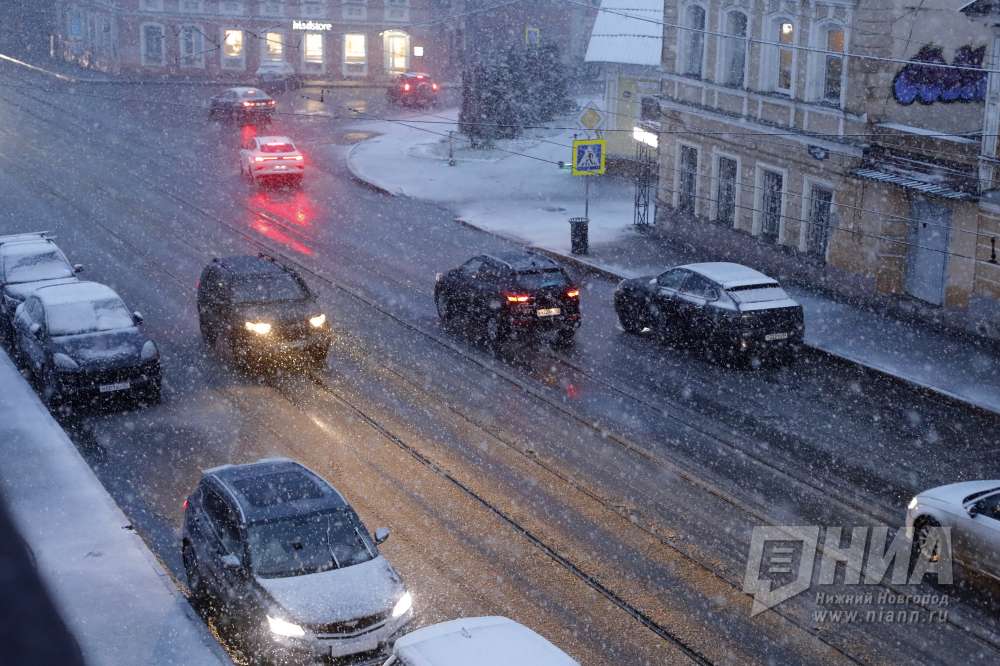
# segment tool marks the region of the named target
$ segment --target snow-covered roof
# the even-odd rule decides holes
[[[664,3],[660,0],[602,0],[591,36],[585,58],[586,62],[600,62],[655,66],[660,66],[662,59],[662,27]]]
[[[509,666],[515,664],[538,666],[580,666],[577,662],[532,630],[507,618],[501,617],[481,617],[454,620],[422,628],[397,640],[394,647],[394,653],[405,659],[406,663],[415,666]]]
[[[115,291],[105,285],[95,282],[80,281],[76,282],[43,287],[39,288],[35,293],[46,306],[73,303],[102,301],[112,299],[121,300]]]
[[[293,141],[289,137],[283,136],[261,136],[257,138],[261,145],[270,144],[293,144]]]
[[[708,262],[685,265],[684,268],[700,274],[720,284],[727,289],[742,286],[764,283],[774,283],[773,279],[756,270],[739,264],[728,262]]]

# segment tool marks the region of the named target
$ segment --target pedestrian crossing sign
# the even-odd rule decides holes
[[[604,175],[606,165],[606,139],[585,139],[583,140],[574,140],[573,145],[572,175],[578,176]]]

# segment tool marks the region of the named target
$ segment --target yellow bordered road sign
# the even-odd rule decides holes
[[[606,139],[584,139],[582,140],[574,140],[573,144],[572,175],[580,176],[604,175],[606,166]]]

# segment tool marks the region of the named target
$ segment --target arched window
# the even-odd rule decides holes
[[[778,45],[772,48],[774,56],[771,65],[770,79],[772,83],[771,87],[774,91],[791,95],[794,87],[795,51],[794,47],[797,37],[797,30],[795,25],[790,19],[780,18],[773,22],[769,41],[773,40]]]
[[[682,73],[696,78],[702,78],[703,73],[706,15],[704,8],[697,5],[689,5],[685,11],[685,19],[684,24],[686,29],[682,30],[681,42],[683,46],[682,57]]]
[[[828,52],[822,55],[820,74],[821,87],[819,91],[821,100],[833,104],[840,105],[842,96],[842,83],[844,71],[844,59],[843,54],[845,50],[845,33],[843,27],[834,24],[825,26],[821,30],[820,47]]]
[[[742,87],[745,82],[747,35],[747,28],[748,22],[746,14],[738,11],[729,11],[726,16],[723,32],[728,36],[723,39],[723,44],[721,81],[725,86]]]
[[[384,35],[385,69],[388,73],[401,73],[409,70],[410,38],[407,33],[400,31],[386,31]]]

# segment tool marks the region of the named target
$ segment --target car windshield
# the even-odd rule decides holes
[[[66,261],[59,251],[50,248],[39,252],[12,252],[5,257],[5,278],[8,283],[20,283],[69,277],[73,276],[73,269]]]
[[[286,273],[247,276],[237,280],[233,286],[233,301],[237,303],[268,302],[301,300],[308,296],[295,278]]]
[[[548,270],[524,272],[517,274],[517,283],[519,287],[530,290],[552,287],[557,287],[567,285],[567,280],[565,275],[560,269],[548,269]]]
[[[269,143],[261,145],[261,151],[265,153],[280,153],[295,152],[295,147],[290,143]]]
[[[776,282],[748,285],[726,289],[727,293],[739,304],[748,303],[778,300],[789,298],[787,294]]]
[[[251,525],[248,531],[248,541],[252,566],[255,573],[265,578],[294,576],[348,567],[369,561],[377,555],[374,546],[348,511],[326,512]]]
[[[134,327],[134,320],[121,300],[116,298],[105,299],[53,304],[46,306],[46,312],[49,334],[53,336],[76,335]]]

